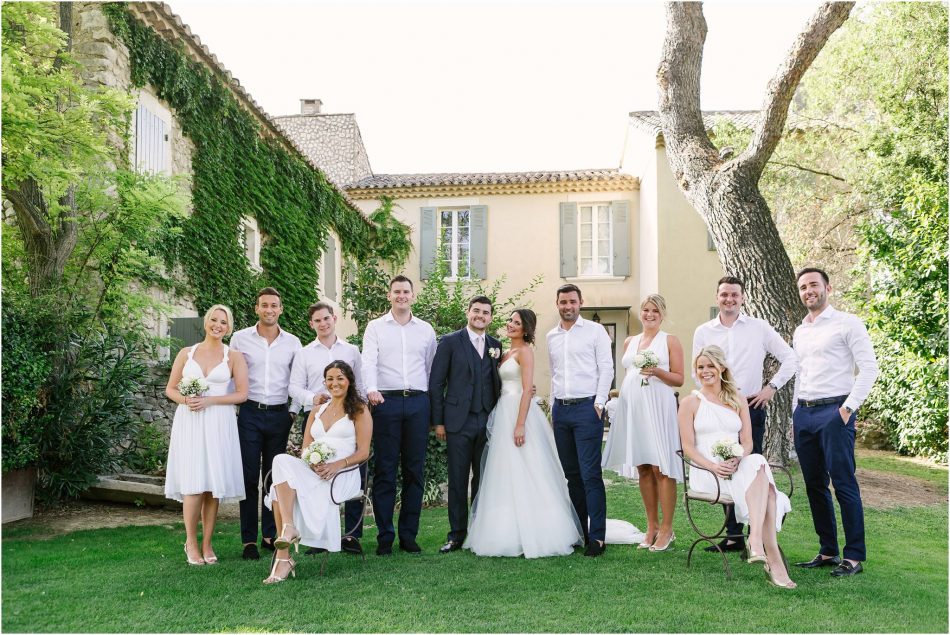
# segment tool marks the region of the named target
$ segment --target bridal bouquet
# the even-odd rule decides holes
[[[203,378],[194,376],[184,376],[176,386],[181,395],[185,397],[198,397],[204,395],[209,389],[209,385]]]
[[[649,368],[656,368],[659,364],[659,360],[656,354],[650,350],[645,350],[637,353],[634,358],[633,362],[633,366],[638,369]],[[641,386],[648,386],[648,377],[641,378]]]
[[[723,461],[743,456],[744,450],[741,444],[730,439],[723,439],[714,443],[711,449],[713,455]],[[725,476],[724,480],[730,480],[732,476]]]
[[[318,465],[334,458],[336,453],[335,449],[323,442],[314,441],[309,446],[305,448],[301,454],[302,460],[310,466]]]

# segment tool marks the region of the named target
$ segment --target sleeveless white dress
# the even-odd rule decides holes
[[[341,527],[339,506],[332,502],[330,494],[330,480],[324,480],[312,471],[300,457],[282,453],[274,458],[272,466],[272,485],[264,500],[265,505],[271,510],[277,502],[276,484],[286,482],[296,493],[293,523],[301,536],[301,543],[308,546],[323,548],[335,553],[341,549]],[[354,421],[345,415],[336,421],[326,430],[319,416],[331,402],[326,402],[319,408],[311,426],[311,434],[314,441],[324,442],[336,450],[334,461],[348,457],[356,451],[356,433]],[[357,495],[361,490],[359,469],[339,475],[333,488],[334,497],[341,502]],[[281,534],[282,528],[278,526],[277,531]]]
[[[701,400],[694,420],[695,442],[697,450],[710,460],[717,463],[722,461],[712,453],[712,446],[718,441],[726,439],[732,442],[738,442],[741,423],[738,413],[730,408],[710,402],[698,391],[692,392]],[[792,509],[787,495],[775,488],[774,478],[766,459],[761,454],[751,454],[742,458],[736,472],[727,480],[718,478],[720,491],[729,494],[735,503],[735,513],[738,523],[749,523],[748,508],[745,497],[746,491],[754,479],[759,469],[763,469],[772,487],[776,493],[776,531],[780,531],[783,517]],[[716,477],[708,471],[696,469],[690,472],[690,488],[702,492],[716,494]]]
[[[244,483],[235,407],[231,405],[213,405],[194,413],[187,405],[179,404],[175,412],[170,438],[165,485],[165,497],[182,502],[184,496],[211,492],[213,497],[226,501],[239,501],[245,498]],[[203,377],[210,387],[205,396],[219,396],[228,394],[232,378],[228,362],[228,347],[224,346],[223,358],[205,377],[201,367],[193,358],[197,345],[189,350],[182,375]]]
[[[525,423],[525,444],[519,448],[515,446],[513,437],[522,395],[521,367],[514,358],[509,358],[498,367],[502,383],[501,394],[488,422],[489,441],[483,459],[482,478],[478,493],[473,503],[467,538],[463,546],[478,555],[534,558],[572,554],[574,545],[583,541],[581,528],[568,493],[567,483],[558,456],[552,429],[540,407],[534,402],[530,404]]]
[[[646,386],[641,385],[644,378],[632,364],[642,339],[642,333],[631,341],[622,359],[622,364],[627,370],[620,392],[616,411],[612,417],[601,466],[626,477],[638,479],[637,465],[656,465],[664,475],[679,482],[683,481],[682,461],[675,453],[681,448],[678,429],[676,397],[673,388],[663,382],[657,377],[650,377]],[[647,349],[655,353],[659,361],[659,368],[669,371],[668,333],[659,331]]]

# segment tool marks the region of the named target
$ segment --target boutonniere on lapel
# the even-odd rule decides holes
[[[489,357],[496,360],[499,359],[501,352],[500,348],[496,347],[490,347],[488,350]]]

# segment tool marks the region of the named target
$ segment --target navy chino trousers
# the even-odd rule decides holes
[[[569,495],[584,531],[585,541],[596,540],[604,541],[606,530],[606,497],[601,468],[603,432],[603,424],[594,407],[594,398],[590,397],[577,404],[566,405],[556,398],[552,409],[555,442],[561,464],[568,482]]]

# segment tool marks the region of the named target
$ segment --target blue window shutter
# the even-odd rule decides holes
[[[560,277],[565,278],[577,276],[578,266],[577,241],[577,203],[560,203]]]
[[[487,206],[481,205],[470,206],[470,249],[472,278],[482,280],[487,279]]]
[[[429,278],[433,267],[433,263],[436,253],[437,223],[436,207],[422,207],[421,211],[420,234],[420,277],[423,281]]]
[[[611,207],[613,231],[613,260],[612,267],[614,276],[629,276],[631,271],[630,264],[630,225],[629,202],[622,200],[611,202]]]

